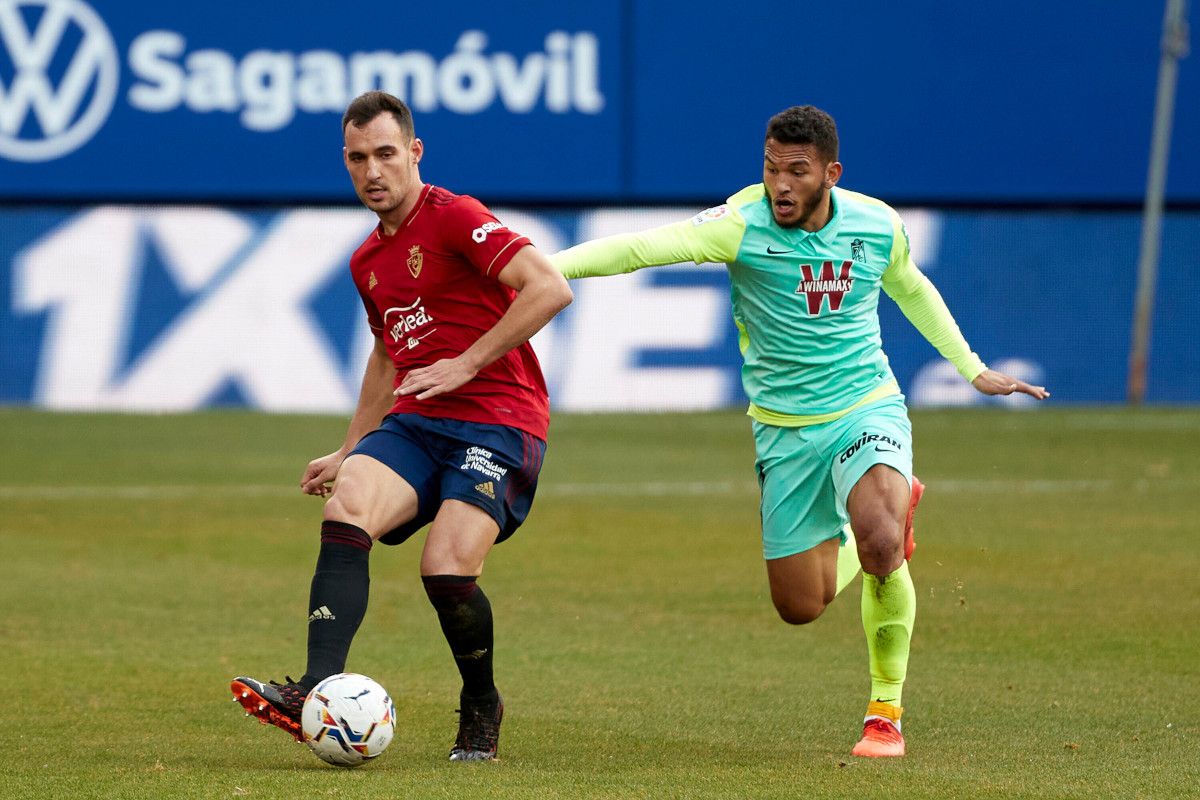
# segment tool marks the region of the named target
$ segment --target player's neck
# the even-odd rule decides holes
[[[812,233],[822,230],[832,220],[833,214],[833,209],[832,192],[827,190],[821,202],[808,218],[800,222],[798,227],[804,231]]]
[[[391,236],[401,227],[419,201],[425,187],[424,183],[418,178],[413,189],[409,191],[400,205],[390,211],[377,214],[384,236]]]

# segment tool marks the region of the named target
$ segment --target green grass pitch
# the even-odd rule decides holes
[[[1200,657],[1200,410],[1044,410],[1028,413],[990,411],[914,412],[917,471],[928,484],[912,568],[920,602],[905,699],[909,757],[884,763],[850,759],[869,689],[856,583],[813,625],[791,628],[774,617],[761,560],[749,421],[738,412],[693,415],[556,417],[536,508],[518,537],[494,550],[481,582],[492,599],[497,621],[497,676],[508,705],[498,764],[461,765],[445,761],[454,730],[457,676],[417,577],[419,543],[373,551],[371,605],[348,664],[388,686],[400,710],[397,737],[384,757],[356,771],[328,768],[284,735],[241,716],[226,687],[236,673],[275,677],[302,672],[307,598],[321,505],[295,488],[304,463],[340,442],[344,420],[232,413],[147,417],[0,411],[0,655],[5,689],[0,706],[0,798],[1183,798],[1200,793],[1200,724],[1193,696]]]

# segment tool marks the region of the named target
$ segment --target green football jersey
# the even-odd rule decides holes
[[[875,399],[900,392],[882,347],[878,311],[880,288],[894,298],[911,321],[970,380],[985,369],[980,359],[970,350],[937,292],[911,260],[907,233],[897,213],[880,200],[836,187],[832,189],[832,218],[819,232],[780,227],[775,221],[763,184],[756,184],[730,197],[726,204],[706,210],[691,219],[638,234],[619,235],[582,244],[550,257],[568,278],[624,273],[643,267],[685,261],[726,263],[730,275],[732,310],[743,358],[742,379],[755,419],[775,425],[805,425],[827,421]]]

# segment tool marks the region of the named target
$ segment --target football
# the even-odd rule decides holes
[[[305,742],[320,759],[335,766],[355,767],[377,757],[385,751],[394,736],[395,707],[386,690],[370,677],[354,673],[341,673],[326,678],[314,687],[305,700],[301,720]]]

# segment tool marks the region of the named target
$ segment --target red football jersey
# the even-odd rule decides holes
[[[408,371],[460,355],[499,321],[517,294],[495,278],[529,239],[506,228],[478,200],[426,184],[415,207],[394,234],[387,237],[379,226],[350,258],[352,276],[364,303],[372,332],[383,339],[397,369],[396,387]],[[541,368],[528,341],[506,353],[457,390],[420,401],[413,395],[399,396],[390,411],[512,426],[545,440],[549,421],[548,395]]]

